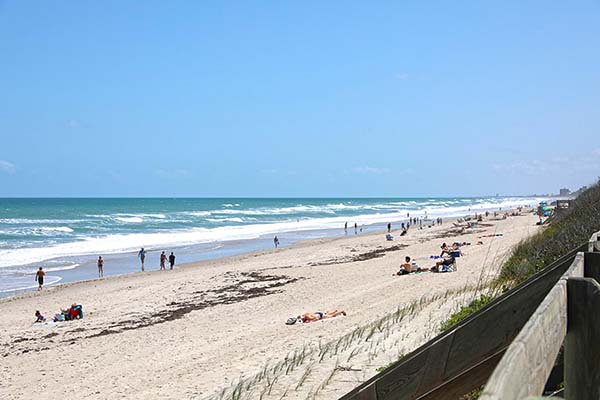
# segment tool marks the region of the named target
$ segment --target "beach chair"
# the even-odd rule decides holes
[[[456,258],[453,263],[448,266],[450,270],[450,272],[457,272],[457,263]]]

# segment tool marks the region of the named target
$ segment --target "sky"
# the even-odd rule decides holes
[[[195,1],[80,1],[42,2],[0,1],[0,197],[223,196],[273,197],[434,196],[520,195],[555,192],[562,187],[574,189],[597,180],[600,167],[600,1],[551,2],[547,1],[387,1],[221,2]]]

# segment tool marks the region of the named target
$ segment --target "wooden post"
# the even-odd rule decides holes
[[[582,400],[593,399],[600,399],[600,345],[600,285],[592,278],[569,278],[567,282],[567,317],[568,321],[567,334],[565,340],[565,398]]]
[[[588,253],[589,252],[600,252],[600,230],[599,232],[595,232],[591,237],[589,241]]]
[[[600,283],[600,253],[592,252],[586,252],[584,260],[584,277],[591,278],[595,280]]]

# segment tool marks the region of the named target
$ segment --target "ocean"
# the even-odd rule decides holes
[[[387,223],[397,224],[406,221],[408,212],[413,217],[450,218],[470,213],[524,205],[536,205],[539,198],[482,197],[478,198],[222,198],[148,198],[20,199],[14,198],[0,199],[0,296],[7,296],[36,287],[34,280],[35,272],[40,265],[46,270],[46,285],[96,278],[97,272],[95,261],[100,254],[105,260],[104,272],[106,276],[139,271],[139,262],[136,255],[142,246],[149,251],[146,262],[146,269],[158,269],[159,255],[162,250],[175,252],[178,263],[204,260],[273,247],[273,235],[277,234],[283,247],[300,240],[340,236],[344,235],[343,225],[347,222],[352,235],[355,222],[365,232],[384,229]]]

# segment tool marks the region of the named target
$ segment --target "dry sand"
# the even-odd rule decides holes
[[[377,372],[376,368],[395,360],[437,334],[440,323],[455,309],[469,300],[483,281],[494,274],[515,244],[537,231],[535,216],[528,214],[503,220],[489,220],[475,230],[462,233],[450,224],[422,230],[411,228],[409,235],[387,242],[382,232],[300,243],[290,248],[259,252],[189,265],[170,271],[155,271],[63,285],[37,293],[29,293],[16,298],[0,300],[2,315],[0,322],[0,399],[97,399],[278,398],[337,398]],[[431,266],[430,255],[438,254],[441,242],[470,241],[458,263],[458,271],[444,274],[424,273],[398,277],[392,276],[405,256],[410,255],[422,266]],[[81,303],[84,308],[85,319],[54,324],[33,324],[35,309],[48,316],[73,303]],[[284,320],[303,312],[324,311],[343,308],[349,315],[316,323],[287,326]],[[502,232],[502,237],[483,238],[484,245],[475,245],[480,235]]]

